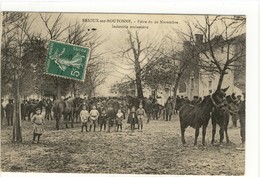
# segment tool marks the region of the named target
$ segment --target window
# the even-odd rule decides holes
[[[224,53],[224,46],[222,46],[221,49],[221,53]]]
[[[209,81],[209,86],[208,86],[211,90],[212,86],[212,81]]]

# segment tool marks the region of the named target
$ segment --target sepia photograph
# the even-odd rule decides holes
[[[2,11],[1,16],[1,165],[1,172],[68,173],[103,174],[176,175],[198,175],[241,176],[245,175],[247,146],[246,131],[246,65],[248,57],[246,52],[247,30],[247,15],[204,14],[113,13],[73,12],[36,12]]]

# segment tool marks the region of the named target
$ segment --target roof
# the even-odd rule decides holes
[[[243,42],[245,43],[246,39],[246,33],[243,33],[243,34],[233,37],[227,40],[226,41],[222,35],[217,35],[210,40],[211,44],[212,47],[215,48],[221,47],[228,43],[235,44],[233,45]],[[208,42],[203,42],[202,44],[198,44],[201,46],[198,46],[200,50],[205,52],[205,51],[209,50],[209,47]]]

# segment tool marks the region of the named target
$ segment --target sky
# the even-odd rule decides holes
[[[139,14],[112,14],[74,13],[63,13],[63,22],[64,26],[72,22],[78,21],[85,24],[90,28],[96,28],[96,33],[98,33],[104,41],[99,47],[99,51],[104,53],[103,57],[105,61],[111,63],[106,65],[107,69],[110,71],[106,78],[105,83],[100,86],[96,89],[96,93],[102,95],[106,96],[110,94],[110,86],[117,82],[121,82],[125,75],[129,75],[134,79],[134,73],[131,66],[123,59],[118,55],[120,50],[127,47],[126,37],[127,39],[127,28],[131,31],[138,31],[142,43],[140,44],[145,46],[148,41],[155,44],[163,42],[165,36],[170,36],[173,40],[174,45],[177,49],[181,49],[182,44],[180,38],[175,31],[176,29],[183,31],[187,30],[186,22],[195,22],[197,20],[203,23],[204,19],[204,16],[198,15],[181,15]],[[33,30],[37,31],[44,34],[46,30],[42,22],[39,17],[39,13],[34,13],[32,18],[35,18],[33,25]],[[52,13],[53,17],[54,17],[58,14]],[[217,28],[223,28],[220,24]]]

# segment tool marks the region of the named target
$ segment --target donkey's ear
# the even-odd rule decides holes
[[[229,86],[226,88],[222,89],[223,92],[226,92],[228,90]]]

